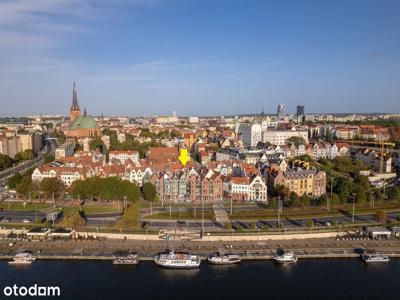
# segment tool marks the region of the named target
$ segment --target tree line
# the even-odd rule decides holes
[[[17,173],[8,180],[8,187],[15,190],[21,196],[27,198],[36,199],[42,197],[51,198],[53,197],[58,198],[68,193],[72,197],[78,199],[92,199],[115,200],[122,200],[126,197],[127,200],[134,202],[138,200],[142,196],[145,200],[154,201],[157,199],[157,193],[154,185],[147,181],[140,190],[137,184],[122,179],[118,177],[106,177],[108,178],[93,177],[82,180],[75,180],[69,188],[64,185],[63,182],[55,178],[45,178],[39,183],[33,182],[31,177],[33,169],[27,171],[24,175]]]
[[[0,171],[2,171],[12,167],[15,163],[17,163],[33,159],[35,156],[32,151],[28,149],[23,151],[16,154],[14,158],[9,157],[11,156],[5,155],[0,153]]]

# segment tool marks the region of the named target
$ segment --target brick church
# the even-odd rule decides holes
[[[67,136],[70,137],[84,138],[89,137],[101,136],[101,132],[99,127],[94,118],[86,113],[86,108],[82,116],[81,113],[80,108],[78,104],[77,94],[75,82],[74,81],[73,90],[72,105],[70,111],[70,127],[67,133]]]

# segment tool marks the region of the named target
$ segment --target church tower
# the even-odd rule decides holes
[[[70,122],[72,123],[80,114],[80,109],[78,104],[77,95],[76,86],[74,81],[73,88],[73,94],[72,105],[70,111]]]

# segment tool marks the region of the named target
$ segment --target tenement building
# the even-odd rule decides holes
[[[268,173],[268,182],[271,187],[275,187],[279,185],[285,186],[290,192],[294,192],[299,196],[306,194],[313,197],[320,197],[326,193],[326,173],[323,171],[318,171],[316,168],[310,167],[309,163],[301,161],[294,161],[289,165],[285,171],[280,170],[271,168]]]

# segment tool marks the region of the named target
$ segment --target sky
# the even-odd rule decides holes
[[[296,105],[305,105],[306,113],[381,112],[400,112],[400,0],[312,0],[308,1],[228,0],[0,0],[0,116],[43,114],[68,114],[72,99],[72,84],[76,81],[79,105],[93,115],[166,115],[176,111],[178,115],[231,115],[261,112],[263,106],[265,113],[275,113],[278,103],[284,103],[288,112],[295,112]]]

